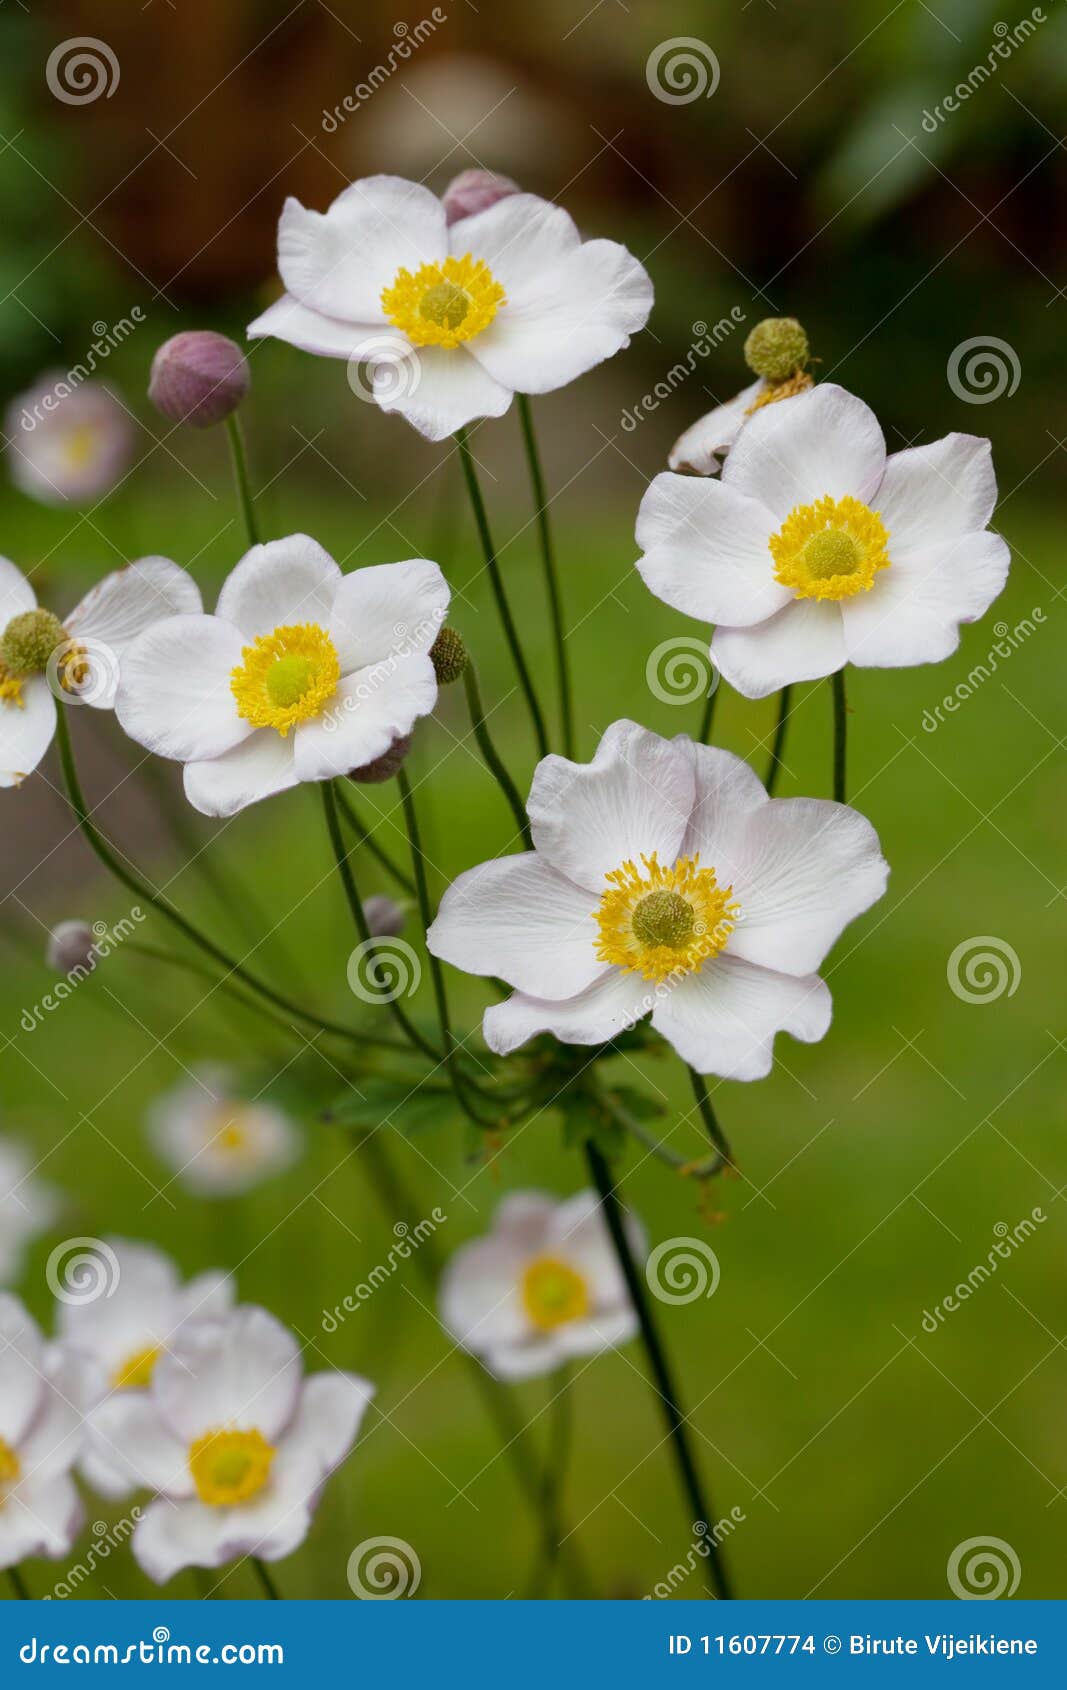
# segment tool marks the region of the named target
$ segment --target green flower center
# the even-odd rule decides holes
[[[23,676],[44,670],[57,646],[66,638],[65,630],[57,617],[48,610],[39,608],[18,614],[9,622],[0,639],[0,662],[11,675]]]
[[[695,916],[691,903],[677,891],[661,889],[647,894],[639,900],[633,911],[631,924],[633,933],[641,943],[651,947],[666,946],[674,948],[684,946],[693,935]]]
[[[441,328],[455,331],[463,323],[469,312],[472,302],[469,294],[461,287],[446,279],[430,287],[421,300],[418,307],[420,316]]]
[[[851,535],[841,530],[825,529],[813,535],[808,541],[804,549],[804,563],[813,579],[822,580],[855,573],[861,561],[859,548]]]
[[[310,657],[295,653],[279,657],[267,672],[264,681],[265,690],[272,703],[281,708],[290,708],[299,702],[307,691],[315,670],[315,665]]]

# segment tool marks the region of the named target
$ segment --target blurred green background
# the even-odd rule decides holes
[[[847,933],[825,969],[835,996],[835,1025],[819,1047],[782,1042],[772,1079],[714,1090],[743,1175],[718,1187],[711,1231],[690,1185],[632,1151],[622,1181],[651,1238],[706,1237],[723,1268],[715,1297],[659,1311],[718,1516],[745,1514],[725,1546],[742,1596],[945,1596],[949,1554],[970,1537],[1002,1537],[1020,1558],[1020,1596],[1061,1597],[1067,1489],[1063,1047],[1062,328],[1065,24],[1058,6],[932,134],[922,122],[1019,19],[973,0],[769,7],[556,4],[452,17],[333,135],[321,117],[387,56],[405,14],[393,6],[245,5],[141,11],[98,3],[56,5],[48,22],[5,14],[0,170],[5,208],[0,364],[5,399],[80,358],[94,331],[140,306],[145,319],[104,370],[140,422],[137,467],[115,492],[92,506],[52,510],[0,488],[0,544],[61,612],[107,569],[151,551],[177,558],[211,591],[244,549],[221,435],[169,431],[143,397],[153,349],[178,327],[210,326],[237,334],[273,291],[272,227],[286,191],[322,208],[350,176],[385,169],[443,185],[466,164],[494,165],[569,207],[588,233],[623,239],[648,264],[658,293],[649,333],[576,387],[536,403],[569,615],[582,757],[620,714],[666,733],[698,729],[701,702],[665,703],[649,690],[645,663],[660,641],[703,632],[649,597],[633,570],[635,507],[676,433],[744,382],[739,335],[728,339],[635,430],[620,421],[687,352],[697,321],[793,312],[807,323],[820,369],[875,404],[892,449],[954,428],[992,436],[1014,569],[1004,597],[941,667],[850,676],[850,798],[877,826],[893,871],[887,899]],[[30,1035],[19,1018],[54,982],[42,963],[45,929],[59,918],[119,919],[128,907],[69,833],[53,761],[3,800],[0,1131],[32,1146],[68,1205],[33,1251],[17,1289],[47,1323],[46,1256],[61,1237],[112,1233],[158,1241],[190,1272],[219,1263],[306,1339],[308,1366],[356,1367],[380,1387],[356,1454],[329,1486],[309,1543],[276,1571],[286,1596],[348,1597],[347,1554],[370,1536],[403,1537],[421,1557],[425,1597],[523,1594],[537,1543],[477,1392],[434,1318],[432,1292],[412,1262],[331,1336],[320,1319],[389,1255],[394,1223],[445,1209],[441,1253],[483,1230],[502,1192],[531,1184],[565,1195],[586,1182],[554,1116],[532,1121],[485,1160],[450,1111],[389,1141],[412,1198],[409,1213],[381,1206],[344,1134],[318,1117],[343,1088],[332,1059],[262,1029],[121,949]],[[454,458],[350,394],[343,367],[267,342],[252,353],[253,392],[244,412],[267,532],[310,531],[347,567],[423,554],[439,558],[457,593],[453,620],[476,653],[498,743],[524,791],[535,759],[501,645]],[[367,1016],[345,984],[350,938],[314,792],[298,791],[215,827],[192,815],[181,846],[112,721],[85,710],[73,723],[84,777],[107,832],[224,943],[248,947],[241,916],[186,864],[200,840],[279,926],[255,960],[281,984],[340,1016]],[[692,1538],[636,1343],[581,1370],[567,1394],[574,1425],[564,1504],[601,1595],[645,1595],[683,1559]],[[170,1184],[143,1136],[148,1102],[199,1062],[222,1059],[302,1115],[307,1148],[296,1168],[241,1201],[205,1202]],[[448,692],[411,753],[435,887],[513,841],[508,812],[471,746],[461,698]],[[552,663],[515,415],[475,431],[507,580],[546,696]],[[42,67],[54,43],[83,32],[108,40],[123,67],[114,95],[77,108],[50,98]],[[829,793],[830,688],[799,688],[782,792]],[[647,56],[674,35],[708,43],[721,68],[714,96],[672,107],[652,95]],[[1019,956],[1018,990],[983,1004],[960,1001],[945,974],[956,945],[989,934]],[[988,404],[961,399],[946,374],[955,347],[974,336],[1008,344],[1020,378]],[[618,1077],[663,1099],[670,1145],[700,1154],[684,1074],[668,1053]],[[921,1320],[1036,1205],[1048,1218],[988,1283],[931,1334]],[[715,737],[764,769],[775,710],[723,691]],[[927,715],[1035,607],[1045,619],[935,732]],[[150,1588],[126,1554],[110,1556],[81,1594],[147,1595]],[[534,1437],[550,1445],[554,1382],[515,1390]],[[389,850],[404,853],[389,786],[363,798]],[[485,991],[451,975],[456,1021],[475,1025]],[[359,864],[363,893],[390,888],[369,856]],[[39,1563],[27,1575],[42,1595],[65,1570]],[[219,1594],[254,1594],[250,1572],[237,1569]],[[431,1024],[428,981],[411,1007]],[[674,1593],[702,1594],[699,1570]]]

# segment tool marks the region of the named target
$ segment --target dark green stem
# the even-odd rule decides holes
[[[570,1366],[565,1366],[551,1382],[553,1395],[549,1405],[550,1422],[547,1452],[543,1468],[542,1488],[544,1510],[554,1517],[558,1511],[558,1499],[565,1485],[573,1420],[571,1396],[572,1379]],[[547,1594],[559,1551],[548,1542],[541,1553],[531,1575],[528,1599],[542,1598]]]
[[[846,688],[844,670],[840,669],[831,676],[833,699],[834,729],[833,778],[833,796],[836,801],[844,803],[846,799],[847,712]]]
[[[261,1559],[251,1555],[250,1560],[262,1586],[265,1598],[280,1600],[280,1593],[273,1579],[266,1566]]]
[[[696,1160],[680,1156],[671,1150],[639,1121],[609,1092],[600,1097],[603,1105],[622,1128],[638,1140],[661,1162],[682,1176],[700,1180],[716,1176],[728,1163],[728,1159],[718,1149],[712,1157]]]
[[[716,1518],[702,1484],[691,1449],[686,1421],[679,1407],[678,1396],[650,1308],[643,1277],[636,1264],[627,1235],[622,1209],[608,1165],[595,1145],[587,1143],[586,1152],[594,1183],[600,1196],[615,1253],[636,1312],[655,1387],[660,1398],[681,1480],[692,1511],[693,1526],[705,1525],[703,1541],[709,1546],[705,1568],[712,1594],[727,1600],[732,1594],[719,1547],[712,1530]]]
[[[696,1102],[705,1128],[712,1143],[724,1163],[732,1165],[732,1153],[728,1142],[719,1124],[709,1096],[704,1078],[694,1069],[687,1065],[687,1070]]]
[[[511,809],[527,850],[533,849],[527,816],[518,790],[497,752],[486,727],[485,713],[473,663],[469,659],[463,675],[464,685],[474,736],[487,766],[497,781]]]
[[[260,538],[249,477],[247,455],[241,426],[237,415],[235,411],[226,418],[226,426],[229,442],[235,483],[249,546],[260,544]]]
[[[455,434],[461,463],[498,611],[520,684],[528,705],[540,757],[547,755],[549,748],[543,715],[523,651],[507,597],[496,551],[492,538],[485,505],[471,454],[466,429],[459,429]]]
[[[30,1600],[30,1594],[21,1572],[17,1566],[9,1566],[8,1574],[15,1598]]]
[[[781,690],[779,696],[779,710],[765,783],[768,795],[773,796],[782,767],[790,710],[792,686],[787,684]]]
[[[347,823],[355,833],[360,844],[364,845],[379,864],[406,893],[414,894],[415,889],[413,880],[399,868],[380,844],[374,839],[372,831],[368,829],[357,813],[350,799],[340,786],[336,795],[341,810]]]
[[[566,651],[565,621],[561,591],[548,513],[548,501],[529,399],[526,395],[518,395],[518,406],[524,444],[535,505],[544,575],[554,638],[564,754],[569,758],[574,756],[574,733],[570,675]]]
[[[712,689],[707,695],[702,715],[699,737],[700,743],[709,743],[715,712],[719,689],[717,673],[713,672],[712,679]]]

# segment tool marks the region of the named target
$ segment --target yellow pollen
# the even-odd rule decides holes
[[[794,591],[798,598],[840,600],[872,588],[877,572],[890,564],[887,548],[889,534],[878,513],[849,495],[838,499],[826,495],[812,504],[794,508],[769,543],[777,580]]]
[[[387,317],[413,344],[454,348],[478,334],[492,322],[505,297],[504,289],[484,262],[467,254],[460,258],[448,257],[439,264],[423,264],[414,274],[401,267],[392,284],[381,292],[381,306]]]
[[[112,1374],[111,1384],[114,1389],[142,1389],[149,1385],[157,1362],[162,1352],[161,1345],[149,1345],[129,1356]]]
[[[559,1326],[580,1318],[588,1312],[589,1298],[586,1282],[573,1268],[560,1259],[546,1255],[536,1258],[528,1264],[523,1275],[521,1291],[524,1308],[531,1321],[539,1330],[550,1331]]]
[[[246,1431],[221,1428],[207,1432],[190,1445],[188,1459],[189,1469],[201,1501],[214,1506],[229,1506],[246,1500],[260,1491],[266,1483],[276,1451],[257,1429]]]
[[[4,1440],[0,1437],[0,1506],[2,1506],[7,1492],[21,1477],[21,1464],[15,1450]]]
[[[753,402],[746,410],[745,415],[749,417],[765,406],[783,399],[803,393],[813,386],[813,378],[803,370],[798,368],[782,382],[774,383],[764,382],[762,389]]]
[[[62,443],[62,449],[69,468],[75,470],[82,468],[92,461],[98,450],[99,433],[94,424],[82,424],[67,430]]]
[[[24,709],[25,705],[22,696],[22,680],[9,672],[4,666],[0,663],[0,703],[10,704],[20,709]]]
[[[237,1155],[250,1149],[251,1139],[248,1124],[248,1111],[240,1107],[225,1106],[216,1116],[217,1126],[211,1138],[212,1145],[224,1151]]]
[[[698,971],[704,961],[722,951],[734,927],[740,908],[731,901],[732,887],[720,888],[713,868],[699,868],[699,856],[678,858],[673,868],[663,868],[654,855],[642,858],[643,872],[630,860],[606,876],[608,884],[595,915],[600,932],[597,957],[659,983],[670,976]]]
[[[239,715],[255,727],[274,727],[284,738],[294,724],[319,716],[335,693],[340,679],[340,666],[337,652],[328,633],[315,623],[278,627],[269,635],[261,635],[242,651],[243,662],[231,672],[231,687]]]

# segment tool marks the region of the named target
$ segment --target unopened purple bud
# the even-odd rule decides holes
[[[364,913],[370,933],[375,937],[396,937],[402,933],[406,921],[404,910],[390,897],[383,894],[376,894],[367,898],[364,903]]]
[[[447,222],[450,225],[463,218],[484,210],[506,197],[521,192],[520,186],[508,177],[481,168],[471,168],[462,172],[453,179],[442,196]]]
[[[167,419],[199,428],[221,422],[235,410],[247,394],[250,383],[250,373],[244,354],[235,342],[213,331],[199,330],[180,333],[166,341],[157,351],[152,364],[148,394],[150,401]]]
[[[355,781],[371,784],[380,784],[396,775],[410,749],[412,736],[404,735],[395,739],[385,752],[370,762],[349,772],[349,778]]]
[[[90,970],[96,966],[96,935],[88,924],[79,920],[70,920],[58,924],[49,934],[46,949],[46,961],[48,966],[60,974],[68,975],[79,969]]]

